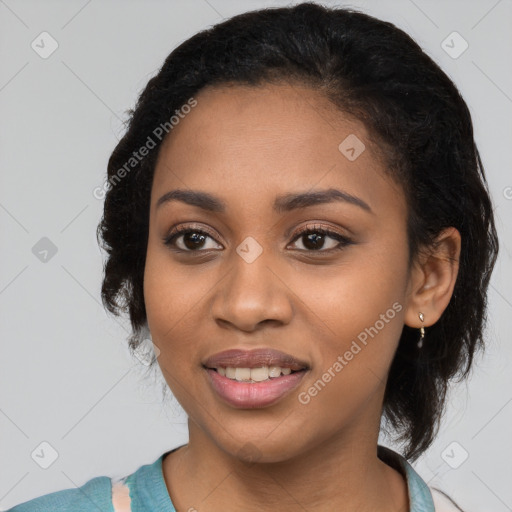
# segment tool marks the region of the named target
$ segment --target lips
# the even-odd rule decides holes
[[[233,408],[242,409],[256,409],[268,407],[276,404],[282,400],[300,385],[307,372],[305,370],[293,372],[290,374],[266,380],[262,382],[239,382],[223,376],[216,371],[211,369],[206,369],[207,379],[216,396],[225,403]]]
[[[275,366],[283,368],[289,368],[293,371],[298,371],[310,368],[306,361],[300,360],[289,354],[276,350],[268,348],[248,350],[233,349],[220,352],[209,357],[202,363],[205,368],[214,369],[219,367],[228,368],[226,367],[239,368],[257,368],[265,366]]]

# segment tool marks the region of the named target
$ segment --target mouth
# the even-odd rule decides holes
[[[241,382],[250,382],[254,383],[258,382],[262,382],[299,372],[305,371],[307,369],[293,370],[289,367],[271,366],[265,366],[267,365],[253,368],[245,367],[234,367],[230,366],[224,367],[220,366],[212,368],[205,368],[215,371],[220,375],[229,379]]]
[[[233,349],[216,354],[208,358],[202,364],[208,375],[210,384],[217,395],[225,402],[234,407],[241,408],[262,408],[273,404],[280,400],[298,386],[305,374],[310,368],[307,363],[288,354],[272,349],[258,349],[247,351]]]
[[[239,381],[249,381],[260,382],[269,379],[275,378],[292,373],[309,369],[309,365],[305,362],[289,354],[274,349],[266,348],[249,350],[233,349],[221,352],[209,357],[202,363],[204,368],[213,370],[228,378]]]

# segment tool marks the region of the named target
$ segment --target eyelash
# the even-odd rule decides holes
[[[292,243],[296,242],[303,235],[313,233],[326,235],[338,241],[340,243],[336,246],[326,250],[318,249],[319,250],[298,249],[302,252],[313,253],[330,253],[341,250],[347,246],[353,243],[350,239],[336,232],[320,226],[306,226],[305,228],[296,233],[292,241]],[[180,236],[187,233],[193,233],[205,235],[215,240],[212,234],[202,229],[195,228],[188,226],[179,226],[173,230],[170,234],[163,238],[164,244],[170,246],[175,251],[183,253],[205,253],[211,250],[218,250],[216,249],[209,249],[187,250],[175,247],[174,241]]]

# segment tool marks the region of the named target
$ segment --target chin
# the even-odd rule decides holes
[[[248,464],[266,464],[286,462],[294,458],[299,454],[303,453],[304,447],[290,443],[289,435],[285,438],[272,440],[259,437],[241,439],[237,440],[230,439],[228,444],[218,443],[218,445],[225,453],[241,462]]]

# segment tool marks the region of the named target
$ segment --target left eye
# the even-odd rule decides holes
[[[310,228],[300,231],[294,239],[294,241],[300,240],[305,249],[298,248],[299,250],[323,252],[329,252],[332,250],[336,250],[341,249],[347,245],[348,245],[352,242],[348,238],[336,232],[320,227]],[[330,238],[331,240],[330,247],[324,248],[325,240]]]

